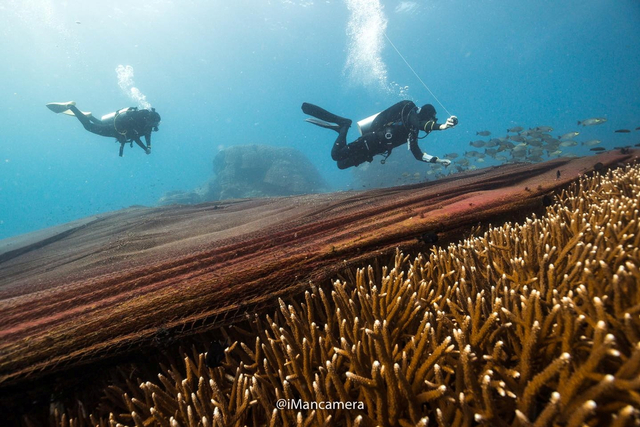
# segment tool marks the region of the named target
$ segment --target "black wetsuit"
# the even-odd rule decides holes
[[[121,109],[104,120],[100,120],[90,114],[84,114],[74,106],[70,106],[69,108],[83,125],[85,129],[95,134],[103,136],[116,138],[121,145],[119,155],[123,156],[123,149],[125,144],[134,142],[149,154],[151,145],[151,133],[154,128],[149,122],[151,111],[145,109],[139,110],[135,107]],[[141,136],[144,136],[146,145],[140,140]]]
[[[401,101],[380,113],[374,120],[369,131],[351,143],[347,144],[346,139],[348,127],[342,127],[331,151],[332,159],[336,161],[339,169],[345,169],[353,166],[357,166],[364,162],[372,162],[375,155],[384,154],[389,155],[392,149],[408,142],[410,150],[417,160],[423,161],[423,153],[418,144],[418,131],[422,130],[428,133],[434,130],[440,130],[440,126],[435,117],[423,122],[419,119],[416,105],[411,101]]]

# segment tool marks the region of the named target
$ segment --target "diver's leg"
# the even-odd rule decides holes
[[[353,166],[357,166],[365,162],[371,162],[373,158],[368,151],[365,144],[358,143],[356,144],[350,144],[343,150],[346,155],[345,157],[337,161],[337,165],[339,169],[346,169]]]
[[[82,113],[75,105],[71,105],[68,109],[72,111],[77,119],[82,123],[86,130],[93,132],[92,128],[93,128],[95,124],[91,121],[89,117]]]
[[[367,135],[359,138],[355,141],[342,147],[340,150],[336,150],[334,160],[336,160],[339,169],[345,169],[353,166],[357,166],[366,161],[370,163],[373,159],[373,155],[379,153],[372,153],[370,145],[372,141],[369,141]]]
[[[108,137],[119,137],[113,126],[102,122],[101,120],[96,118],[92,114],[87,115],[82,112],[75,106],[70,106],[68,110],[71,110],[75,116],[83,125],[86,130],[95,134]]]
[[[342,159],[347,155],[345,150],[347,146],[346,138],[348,130],[348,126],[342,126],[340,130],[337,138],[334,143],[334,145],[331,151],[331,156],[333,160],[337,161]]]
[[[102,120],[99,119],[95,117],[91,114],[87,115],[85,114],[86,117],[92,122],[96,124],[103,124]]]
[[[308,103],[302,103],[302,109],[304,113],[325,121],[342,125],[351,125],[352,121],[349,119],[338,116],[323,109],[315,105]]]
[[[347,169],[351,167],[356,166],[360,164],[355,162],[354,159],[348,158],[336,162],[337,163],[337,167],[341,170]]]

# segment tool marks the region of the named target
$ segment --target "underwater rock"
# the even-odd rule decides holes
[[[71,229],[58,228],[41,234],[41,242],[30,235],[0,244],[0,394],[6,387],[137,350],[152,345],[160,330],[175,339],[224,325],[275,305],[278,298],[297,292],[311,282],[327,280],[346,267],[360,265],[399,247],[406,251],[425,246],[416,239],[426,233],[437,233],[440,245],[459,238],[462,232],[479,224],[500,223],[541,208],[543,195],[562,189],[582,175],[638,159],[638,150],[629,153],[609,152],[599,156],[573,159],[563,158],[536,164],[514,164],[466,172],[434,182],[360,192],[350,192],[218,202],[195,205],[129,209],[92,218]],[[232,170],[260,169],[264,181],[276,161],[262,167],[255,162],[267,152],[256,148],[220,162],[233,164]]]
[[[191,191],[171,191],[162,196],[158,202],[159,206],[193,204],[221,200],[287,196],[318,193],[328,191],[328,186],[313,164],[306,157],[303,153],[293,148],[262,145],[243,145],[230,147],[218,152],[213,161],[214,176],[201,188]]]
[[[216,177],[209,183],[208,188],[203,196],[204,201],[277,196],[287,196],[322,192],[327,190],[327,185],[315,167],[301,151],[287,147],[276,147],[264,145],[244,145],[230,147],[219,152],[213,160],[213,167]]]

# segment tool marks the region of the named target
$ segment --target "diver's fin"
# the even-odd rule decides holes
[[[68,110],[70,106],[74,106],[77,104],[73,101],[69,101],[71,102],[53,103],[49,103],[45,106],[55,113],[62,113]]]
[[[330,123],[336,123],[340,125],[351,125],[352,121],[349,119],[338,116],[323,109],[313,104],[307,103],[306,102],[302,104],[302,111],[306,114]]]
[[[317,119],[311,118],[307,118],[309,119],[305,119],[305,121],[318,126],[325,128],[334,130],[339,132],[341,125],[332,123],[330,123]]]
[[[66,110],[61,112],[64,114],[72,116],[75,116],[74,112],[69,109]],[[91,112],[86,112],[80,111],[83,115],[87,116],[91,115]]]

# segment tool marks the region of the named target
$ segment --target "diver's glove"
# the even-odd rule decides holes
[[[448,118],[445,124],[441,124],[440,126],[440,130],[444,130],[455,126],[458,124],[458,120],[456,116],[452,116]]]
[[[423,153],[422,160],[423,161],[429,163],[438,163],[444,165],[445,167],[450,165],[451,161],[447,159],[441,159],[436,156],[432,156],[427,154],[428,153]]]
[[[437,156],[432,156],[426,153],[423,153],[422,160],[423,162],[432,163],[436,163],[440,160],[439,159]]]

